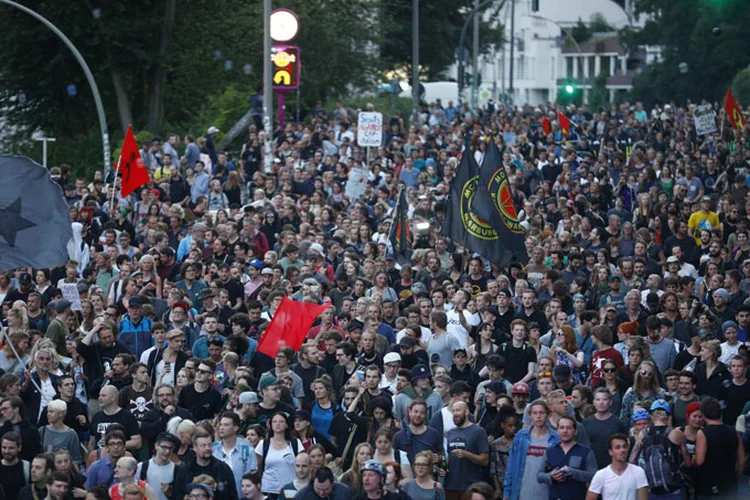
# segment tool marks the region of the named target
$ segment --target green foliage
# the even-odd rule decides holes
[[[419,6],[420,73],[428,80],[436,79],[451,64],[455,61],[455,52],[459,44],[460,34],[468,13],[473,9],[474,0],[421,0]],[[380,9],[380,52],[381,70],[400,70],[407,73],[411,70],[412,14],[412,0],[388,0],[381,3],[387,7]],[[480,21],[480,53],[484,53],[492,44],[498,45],[503,42],[503,26],[496,26],[499,15],[499,9],[502,5],[497,8],[488,7],[484,12],[491,12],[489,19]],[[465,37],[465,47],[471,49],[472,32],[470,24]]]
[[[584,42],[590,39],[592,32],[585,23],[579,18],[578,22],[576,24],[570,31],[572,38],[579,44]]]
[[[609,92],[606,86],[606,77],[600,73],[595,79],[592,87],[589,92],[589,108],[595,111],[601,108],[606,108],[610,104],[609,99]]]
[[[732,82],[731,87],[733,95],[740,105],[741,106],[750,104],[750,68],[745,68],[737,73]]]
[[[642,100],[648,107],[657,102],[710,99],[721,99],[730,83],[732,76],[750,63],[750,53],[743,49],[750,43],[750,38],[745,27],[750,21],[750,3],[742,0],[639,0],[636,3],[636,14],[652,16],[640,32],[625,31],[622,36],[628,48],[638,44],[664,45],[663,62],[648,66],[643,73],[636,78],[631,96],[632,100]],[[679,65],[683,62],[688,64],[688,73],[680,73]],[[722,31],[717,37],[712,33],[713,27],[719,27]]]

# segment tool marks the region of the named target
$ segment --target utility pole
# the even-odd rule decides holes
[[[273,132],[273,113],[272,109],[273,105],[271,62],[270,58],[271,50],[270,20],[272,5],[272,0],[264,0],[264,22],[263,55],[263,115],[264,137],[264,168],[266,173],[270,173],[272,169],[272,148],[271,143]]]
[[[473,23],[473,37],[472,60],[473,75],[472,79],[471,98],[471,104],[472,108],[476,108],[478,104],[478,84],[479,74],[478,63],[479,41],[479,26],[480,16],[478,13],[474,16]],[[479,0],[474,0],[474,9],[479,10]]]
[[[412,0],[412,5],[413,9],[412,16],[412,119],[414,124],[419,127],[419,0]]]
[[[515,4],[515,0],[510,0],[511,6],[511,17],[510,40],[510,50],[509,73],[509,87],[508,91],[511,104],[514,100],[514,45],[515,39],[514,35],[515,25],[515,14],[514,10]]]
[[[55,142],[57,138],[53,138],[44,136],[42,137],[33,139],[36,141],[42,142],[43,146],[43,166],[46,170],[47,168],[47,143],[50,142]]]

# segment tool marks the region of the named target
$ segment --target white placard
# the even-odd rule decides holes
[[[360,112],[358,115],[357,138],[357,144],[361,147],[378,147],[382,145],[383,137],[383,117],[382,113],[376,112]]]
[[[696,106],[693,111],[693,116],[697,135],[711,134],[717,131],[716,122],[716,114],[711,104],[706,104],[704,105]]]
[[[64,299],[68,300],[71,304],[71,309],[74,311],[78,311],[82,310],[82,306],[80,297],[79,293],[77,289],[77,284],[73,283],[65,283],[60,286],[60,289]]]
[[[369,171],[364,169],[356,168],[350,169],[348,180],[346,184],[345,192],[346,196],[353,200],[361,198],[364,192],[369,175]]]

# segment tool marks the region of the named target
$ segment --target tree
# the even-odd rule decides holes
[[[419,7],[420,72],[429,80],[437,78],[447,67],[455,61],[461,31],[468,14],[473,8],[474,0],[421,0]],[[380,50],[381,70],[399,70],[408,75],[411,69],[412,16],[412,2],[408,0],[394,0],[384,3],[387,7],[380,9]],[[497,23],[500,5],[496,9],[488,8],[483,12],[491,12],[489,19],[480,18],[480,34],[494,34],[494,36],[480,36],[480,53],[486,51],[490,45],[502,43],[502,27]],[[471,26],[469,26],[465,43],[467,48],[471,47]]]
[[[657,102],[677,101],[682,102],[688,99],[696,101],[721,99],[733,76],[750,62],[750,53],[744,50],[750,39],[744,28],[750,20],[750,3],[740,0],[640,0],[635,3],[636,15],[649,15],[643,30],[636,32],[627,29],[622,32],[622,38],[627,47],[645,44],[663,46],[662,61],[649,65],[644,72],[636,77],[631,95],[633,100],[642,100],[648,107]],[[681,63],[687,63],[687,72],[680,72]],[[718,36],[714,34],[713,27],[721,28]]]
[[[733,95],[740,105],[741,106],[747,106],[750,102],[750,68],[745,68],[737,73],[732,82],[731,87]]]

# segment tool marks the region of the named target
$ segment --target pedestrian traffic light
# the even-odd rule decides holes
[[[292,90],[296,89],[299,85],[299,79],[301,63],[299,47],[293,46],[274,46],[270,56],[272,63],[272,69],[273,89],[277,91]]]
[[[567,94],[573,94],[575,90],[575,88],[572,84],[568,83],[564,87]]]
[[[466,74],[465,72],[465,86],[472,86],[473,80],[473,76],[472,74],[467,72]]]

